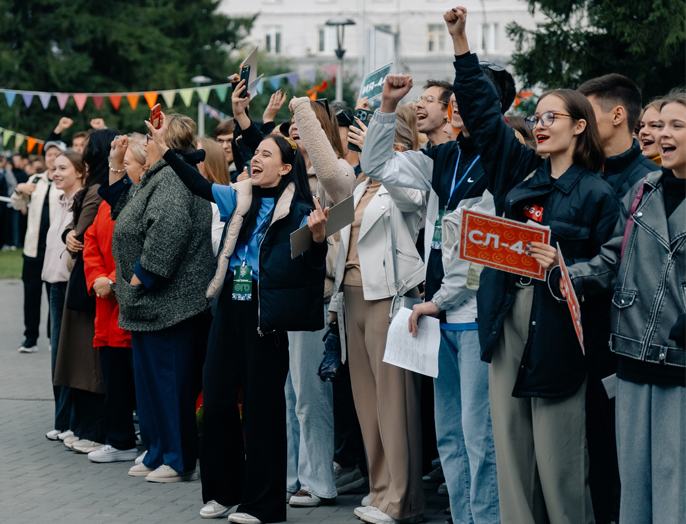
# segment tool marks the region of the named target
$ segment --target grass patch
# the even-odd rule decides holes
[[[22,255],[23,251],[21,248],[14,251],[0,251],[0,279],[20,279],[21,277],[23,262]]]

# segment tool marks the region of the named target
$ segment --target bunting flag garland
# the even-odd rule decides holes
[[[5,91],[5,95],[7,102],[8,106],[11,107],[13,103],[16,96],[16,92],[12,91]]]
[[[205,103],[204,108],[205,114],[217,120],[223,120],[231,118],[230,116],[225,114],[219,110]]]
[[[64,110],[64,106],[65,107],[70,95],[69,94],[61,93],[57,93],[56,96],[60,110]]]
[[[144,93],[144,97],[150,109],[155,105],[158,97],[158,92],[154,91],[149,91],[151,92],[146,92]]]
[[[41,102],[44,109],[47,109],[52,95],[51,93],[39,93],[39,98]]]
[[[230,83],[166,90],[150,90],[138,92],[112,93],[67,93],[32,91],[0,88],[5,98],[8,107],[12,107],[17,95],[20,95],[26,108],[30,108],[34,99],[37,95],[44,110],[48,109],[50,101],[53,95],[57,100],[60,110],[64,110],[71,96],[79,111],[83,111],[88,98],[92,98],[97,110],[101,110],[105,98],[109,98],[110,102],[115,110],[120,110],[122,97],[126,98],[132,110],[136,110],[141,96],[145,98],[147,105],[151,108],[156,104],[160,94],[165,101],[167,108],[172,108],[175,102],[176,93],[180,95],[185,107],[191,106],[194,92],[198,94],[199,98],[204,104],[208,103],[211,92],[215,92],[220,102],[225,104],[228,94]],[[311,83],[316,81],[317,69],[309,69],[302,73],[294,72],[289,72],[260,79],[256,86],[256,93],[262,95],[266,79],[274,90],[278,90],[284,78],[292,88],[296,88],[301,75]],[[333,79],[338,71],[338,64],[328,64],[321,67],[329,79]],[[315,85],[307,94],[320,92]]]
[[[162,96],[167,106],[167,108],[172,108],[174,101],[176,93],[175,91],[162,91]]]
[[[84,107],[88,97],[87,94],[81,93],[78,93],[72,94],[76,104],[79,111],[80,112],[82,111]]]
[[[110,96],[109,94],[109,99],[111,103],[115,110],[119,110],[121,102],[122,96],[122,95],[111,94]]]
[[[27,145],[27,152],[30,154],[38,143],[38,154],[41,154],[44,142],[45,141],[29,136],[7,129],[0,127],[0,135],[2,138],[2,147],[6,150],[10,149],[9,142],[14,135],[15,141],[14,148],[19,148],[26,139]]]
[[[186,107],[190,105],[192,99],[193,93],[194,90],[189,88],[190,89],[184,89],[180,91],[179,92],[180,95]]]
[[[34,93],[22,93],[22,97],[26,107],[28,108],[31,104],[34,97]]]
[[[131,109],[135,111],[136,107],[137,107],[140,96],[139,94],[127,94],[126,97]]]
[[[306,91],[306,93],[310,98],[312,100],[317,100],[317,93],[322,92],[328,89],[328,80],[324,80],[321,84],[317,85],[310,89]]]

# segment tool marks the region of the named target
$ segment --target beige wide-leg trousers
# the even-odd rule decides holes
[[[421,462],[422,450],[421,445],[420,402],[419,375],[383,362],[387,334],[391,299],[372,301],[364,300],[362,287],[345,285],[346,324],[349,365],[353,395],[369,463],[371,505],[395,519],[402,519],[422,514],[424,509],[424,499]]]

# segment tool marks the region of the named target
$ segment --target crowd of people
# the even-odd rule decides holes
[[[159,128],[146,121],[149,135],[123,134],[96,121],[90,133],[76,134],[69,149],[60,138],[72,122],[64,118],[44,144],[44,157],[0,159],[0,173],[11,198],[12,245],[19,246],[18,216],[27,215],[23,257],[25,336],[20,353],[36,352],[43,285],[48,291],[55,417],[47,437],[97,462],[132,461],[128,474],[155,483],[194,481],[202,474],[202,517],[254,524],[286,521],[287,509],[333,504],[337,496],[369,483],[369,493],[353,513],[366,523],[412,523],[424,520],[425,488],[449,495],[449,523],[674,524],[686,522],[686,202],[686,92],[679,88],[644,106],[640,90],[630,79],[614,73],[590,80],[576,88],[543,92],[532,116],[505,117],[515,98],[515,80],[502,66],[477,60],[466,39],[467,9],[457,6],[443,16],[454,46],[455,82],[429,81],[413,104],[401,104],[414,85],[411,76],[387,75],[380,104],[367,128],[344,104],[301,98],[290,99],[291,119],[278,125],[273,120],[288,97],[275,92],[260,123],[250,119],[247,85],[234,76],[233,118],[219,123],[213,139],[198,137],[192,118],[163,113]],[[453,234],[465,209],[550,228],[550,244],[531,242],[524,249],[546,272],[547,280],[537,280],[460,259]],[[389,324],[405,298],[415,301],[407,328],[415,336],[423,314],[440,320],[439,374],[435,380],[383,362]],[[586,352],[582,352],[566,302],[557,245],[579,298]],[[353,196],[354,222],[327,237],[328,209]],[[291,256],[291,234],[306,226],[312,242],[302,254]]]

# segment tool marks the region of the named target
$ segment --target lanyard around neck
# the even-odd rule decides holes
[[[457,185],[456,184],[456,179],[461,157],[461,149],[458,153],[458,158],[456,164],[452,181],[451,186],[450,194],[445,207],[447,208],[454,194],[461,185],[468,175],[470,171],[480,157],[478,154],[476,157],[467,169]]]

